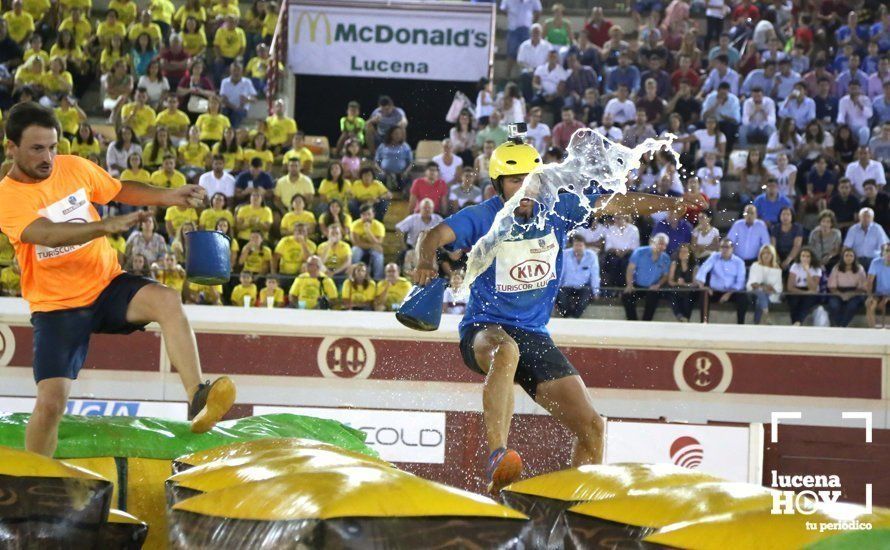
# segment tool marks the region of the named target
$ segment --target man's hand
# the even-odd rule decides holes
[[[419,262],[414,272],[414,283],[419,286],[424,286],[431,280],[438,276],[438,272],[433,264],[426,262]]]
[[[633,287],[629,285],[626,285],[622,292],[624,294],[629,294],[633,292]]]
[[[170,199],[168,206],[178,206],[187,208],[191,207],[196,208],[203,205],[206,197],[206,190],[198,185],[188,184],[179,188],[172,190],[169,195]]]
[[[122,233],[148,219],[153,215],[149,212],[144,210],[140,210],[124,215],[105,218],[101,221],[102,230],[107,234]]]
[[[732,294],[731,292],[725,292],[721,297],[719,300],[719,303],[725,303],[731,298]]]

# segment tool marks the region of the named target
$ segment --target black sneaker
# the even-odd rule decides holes
[[[230,378],[223,376],[211,383],[209,381],[200,385],[189,406],[188,418],[191,422],[191,432],[196,433],[205,433],[214,427],[230,409],[234,403],[236,396],[235,386]]]

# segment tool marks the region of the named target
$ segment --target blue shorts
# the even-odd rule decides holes
[[[139,290],[145,286],[157,282],[144,277],[123,273],[111,281],[92,305],[78,308],[33,313],[31,319],[33,327],[33,369],[35,381],[56,377],[76,379],[87,355],[91,333],[127,334],[144,329],[145,324],[127,323],[126,316],[129,303]]]
[[[500,326],[516,343],[519,349],[519,361],[514,379],[532,399],[535,399],[537,386],[541,383],[579,374],[555,344],[549,334],[528,331],[515,326],[497,325],[490,323],[476,323],[463,328],[460,347],[463,360],[470,369],[484,375],[485,373],[477,363],[473,346],[475,336],[482,330],[489,326]]]
[[[517,59],[518,51],[523,42],[529,39],[530,35],[530,28],[523,26],[508,31],[507,36],[507,56],[511,59]]]

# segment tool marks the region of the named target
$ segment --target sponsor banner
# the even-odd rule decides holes
[[[755,449],[751,441],[758,441],[758,437],[752,438],[752,430],[762,431],[762,426],[758,424],[744,427],[634,422],[615,422],[608,422],[605,458],[606,463],[638,462],[649,463],[669,463],[715,475],[730,481],[749,482],[760,484],[761,452],[759,444]]]
[[[316,408],[304,407],[255,406],[253,415],[290,413],[334,420],[366,433],[366,443],[377,451],[383,459],[393,462],[440,464],[445,463],[445,438],[446,414],[442,412],[395,411],[391,410]]]
[[[67,414],[86,416],[116,416],[149,417],[185,421],[187,417],[187,405],[183,402],[163,402],[131,401],[88,399],[70,399],[67,404]],[[0,412],[11,413],[21,412],[32,413],[35,402],[35,398],[1,397],[0,402]]]
[[[366,2],[344,6],[331,5],[327,3],[296,2],[289,6],[288,21],[288,67],[297,74],[451,81],[476,81],[489,73],[493,10],[439,8],[427,3],[420,9],[380,2]]]

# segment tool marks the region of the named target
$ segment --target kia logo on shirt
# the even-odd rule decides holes
[[[541,280],[548,276],[550,272],[550,264],[544,261],[533,259],[529,259],[511,268],[510,275],[514,280],[527,283],[533,283]]]

